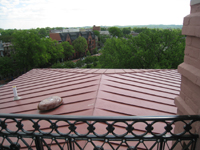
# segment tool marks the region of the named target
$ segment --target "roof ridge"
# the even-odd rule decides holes
[[[115,73],[119,74],[134,73],[139,73],[152,72],[165,71],[178,70],[176,69],[99,69],[93,68],[95,69],[75,68],[62,68],[64,69],[58,68],[49,68],[44,70],[59,72],[77,73],[82,74],[117,74]],[[92,71],[89,71],[90,70]]]
[[[100,88],[100,87],[102,84],[101,80],[102,82],[102,78],[103,74],[101,74],[101,76],[99,80],[99,84],[96,95],[95,100],[94,106],[93,109],[92,116],[94,116],[94,113],[96,106],[97,99],[99,94]]]

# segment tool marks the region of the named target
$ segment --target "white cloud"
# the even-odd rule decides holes
[[[154,0],[141,0],[143,1],[135,0],[125,0],[121,1],[107,0],[96,1],[92,0],[51,0],[0,0],[0,28],[29,28],[46,27],[48,26],[53,27],[60,26],[64,27],[75,26],[82,26],[103,25],[129,25],[152,24],[182,24],[183,20],[183,17],[189,14],[190,8],[189,6],[190,0],[170,0],[166,1]]]

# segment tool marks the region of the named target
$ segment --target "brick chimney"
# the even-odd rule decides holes
[[[178,109],[177,111],[177,115],[200,115],[200,0],[191,0],[191,11],[189,15],[184,18],[183,26],[182,30],[182,34],[187,36],[186,37],[186,44],[185,51],[184,62],[178,66],[178,71],[181,75],[182,80],[181,81],[181,89],[180,94],[179,96],[175,98],[175,105],[176,105]],[[200,125],[196,124],[193,132],[198,133],[200,136]],[[176,134],[180,129],[178,124],[176,124],[175,130]],[[196,147],[196,149],[200,148],[200,139],[198,139]]]

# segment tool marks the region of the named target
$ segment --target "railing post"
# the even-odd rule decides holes
[[[37,136],[35,137],[35,141],[36,149],[39,150],[44,150],[43,145],[41,139],[42,138]]]
[[[70,142],[72,142],[71,138],[68,138],[69,144],[69,146],[70,150],[72,150],[72,143]]]
[[[160,139],[160,150],[163,150],[163,139]]]

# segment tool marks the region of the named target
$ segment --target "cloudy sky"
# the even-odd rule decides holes
[[[98,0],[100,1],[94,0],[0,0],[0,28],[7,29],[11,28],[22,29],[36,28],[47,27],[78,27],[82,26],[105,25],[109,26],[118,25],[137,25],[160,24],[171,24],[182,25],[184,16],[188,15],[190,12],[190,0]]]

